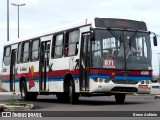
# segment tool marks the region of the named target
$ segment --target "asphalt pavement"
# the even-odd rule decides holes
[[[76,111],[100,111],[104,112],[111,111],[133,112],[138,111],[160,111],[160,99],[155,99],[155,96],[153,95],[128,95],[124,104],[117,104],[115,101],[114,96],[106,97],[108,96],[90,97],[80,97],[79,103],[75,105],[71,105],[66,103],[60,103],[57,99],[55,95],[43,96],[45,95],[41,96],[38,96],[37,100],[35,101],[26,101],[26,103],[34,104],[35,105],[35,109],[31,110],[31,112],[51,111]],[[116,119],[121,120],[150,120],[151,118],[151,117],[122,117],[124,118],[119,117],[109,117],[109,119],[114,120]],[[8,102],[9,99],[16,99],[22,102],[20,98],[20,95],[13,95],[15,96],[9,95],[0,95],[0,103]],[[91,120],[89,119],[96,120],[106,120],[106,117],[76,117],[76,120],[84,119]],[[59,120],[64,119],[68,120],[75,119],[75,117],[64,117],[58,116],[60,117],[54,117],[54,120]],[[152,118],[152,120],[158,120],[158,118],[156,117],[152,117]],[[51,119],[51,117],[49,118],[45,118],[45,119],[46,120]],[[38,120],[44,119],[44,118],[38,118]],[[27,120],[29,118],[23,118]],[[14,120],[14,118],[10,118],[13,120]],[[9,120],[9,118],[6,119]],[[33,119],[36,120],[36,118]],[[7,118],[2,118],[5,119]],[[115,115],[116,116],[116,112]]]
[[[82,119],[89,120],[106,120],[106,117],[104,117],[103,118],[103,114],[110,114],[111,111],[112,117],[107,117],[108,118],[112,120],[140,120],[150,120],[151,118],[151,117],[136,117],[130,116],[129,111],[132,115],[135,111],[142,111],[143,115],[146,111],[153,113],[153,112],[157,112],[158,116],[160,115],[160,101],[159,97],[155,99],[155,96],[160,96],[159,94],[160,89],[153,89],[150,95],[137,95],[139,94],[132,95],[128,95],[127,94],[126,99],[124,104],[116,104],[114,96],[106,97],[108,96],[90,97],[80,97],[80,99],[78,103],[74,105],[72,105],[65,103],[60,103],[57,99],[55,95],[51,95],[45,96],[46,95],[38,96],[38,97],[36,101],[25,101],[25,103],[27,103],[35,105],[35,109],[27,112],[31,112],[36,113],[36,112],[49,114],[52,116],[57,116],[59,117],[54,117],[54,120],[64,120],[62,119],[69,120],[74,119],[78,120]],[[5,103],[7,102],[11,99],[15,99],[21,102],[22,102],[19,94],[17,92],[16,94],[12,93],[0,93],[0,103]],[[16,120],[21,118],[0,118],[1,119],[5,119],[10,120],[8,119]],[[67,116],[65,112],[66,111],[72,116],[72,113],[74,117],[68,117]],[[157,120],[160,118],[159,117],[152,116],[152,118],[152,120]],[[52,119],[52,117],[45,117],[45,119],[45,120]],[[44,119],[44,118],[34,118],[34,120],[38,119],[39,120]],[[96,115],[99,115],[100,112],[101,117],[97,117]],[[129,115],[130,117],[125,116],[125,114]],[[123,116],[124,113],[124,117],[120,117],[118,117],[122,115]],[[76,117],[75,113],[76,114],[80,117]],[[25,119],[32,119],[30,118],[22,118]],[[85,117],[85,116],[89,116],[90,117]],[[58,111],[57,113],[54,111]],[[84,111],[86,111],[85,113],[84,115]],[[80,114],[82,114],[81,118]],[[114,117],[114,116],[118,116],[116,117]],[[63,112],[58,112],[61,111]]]

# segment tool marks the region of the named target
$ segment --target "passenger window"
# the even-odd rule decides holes
[[[7,46],[4,50],[4,63],[6,66],[10,65],[10,56],[11,50],[10,45],[8,48]]]
[[[62,57],[63,51],[63,34],[58,34],[60,35],[56,35],[53,40],[55,41],[53,42],[54,44],[53,43],[52,56],[54,58],[58,58]]]
[[[22,61],[23,63],[24,61],[24,63],[29,61],[29,42],[27,42],[22,45],[23,50],[22,48],[23,53],[22,54],[22,59],[21,57]]]
[[[17,63],[20,63],[21,61],[21,48],[22,44],[20,43],[19,42],[18,48],[17,59]]]
[[[71,56],[79,54],[78,53],[79,41],[80,31],[78,30],[74,30],[76,31],[69,32],[68,36],[68,40],[66,41],[65,50],[65,56]]]
[[[31,54],[31,60],[34,61],[38,60],[39,58],[39,40],[36,40],[32,41]]]

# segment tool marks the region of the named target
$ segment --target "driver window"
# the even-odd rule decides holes
[[[106,58],[113,56],[117,56],[118,55],[118,51],[120,46],[120,42],[119,41],[114,38],[116,37],[113,37],[109,38],[103,39],[103,56]]]
[[[146,44],[145,37],[138,37],[140,38],[136,38],[136,47],[137,55],[139,56],[143,56],[147,58],[147,48]]]
[[[100,41],[92,41],[92,51],[94,52],[93,56],[94,54],[94,57],[101,57],[101,50]]]

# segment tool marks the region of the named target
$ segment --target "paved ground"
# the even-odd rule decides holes
[[[78,104],[76,105],[72,105],[64,103],[61,103],[57,101],[56,96],[52,95],[48,96],[38,96],[38,97],[37,101],[27,101],[27,103],[31,103],[35,105],[36,107],[37,108],[31,111],[37,112],[35,111],[127,111],[160,111],[160,99],[154,99],[154,95],[150,95],[136,96],[130,95],[126,97],[126,101],[124,105],[116,104],[115,101],[114,96],[106,97],[107,96],[99,97],[80,97],[80,100]],[[6,102],[13,97],[9,95],[0,95],[0,103]],[[140,117],[142,118],[136,118],[132,117],[128,119],[135,120],[150,120],[150,118],[146,118]],[[86,119],[98,120],[96,119],[105,120],[107,119],[101,117],[99,118],[95,118],[97,117],[91,118],[92,117]],[[127,117],[123,118],[119,118],[115,117],[117,118],[110,118],[108,119],[115,120],[113,119],[124,120],[128,120]],[[19,94],[18,96],[17,94],[15,97],[14,95],[14,99],[18,99],[21,102]],[[76,120],[85,119],[80,117],[81,118],[76,118]],[[154,120],[159,119],[157,118],[151,118]],[[65,118],[69,120],[72,118]],[[57,119],[58,120],[60,120],[59,116]],[[64,118],[65,117],[61,118],[63,120]],[[44,119],[48,119],[50,118],[46,118]],[[34,120],[36,120],[35,117]]]
[[[37,108],[33,110],[36,111],[85,111],[83,110],[88,111],[137,111],[135,110],[143,111],[147,111],[145,110],[152,111],[159,111],[160,109],[160,99],[154,99],[154,95],[140,95],[136,96],[132,95],[128,95],[126,98],[125,104],[121,105],[120,104],[116,104],[114,97],[115,96],[106,97],[108,96],[94,97],[80,97],[80,99],[79,103],[75,105],[71,105],[66,103],[62,103],[58,102],[56,96],[54,95],[44,96],[44,95],[42,96],[38,96],[38,99],[35,101],[28,101],[25,103],[30,103],[35,105],[36,107]],[[7,95],[1,95],[0,98],[0,103],[6,102],[10,100],[12,97],[13,96]],[[21,103],[20,95],[16,95],[12,98],[19,100]]]

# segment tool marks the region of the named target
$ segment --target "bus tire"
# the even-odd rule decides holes
[[[123,104],[125,100],[126,94],[122,94],[124,93],[120,94],[115,94],[115,97],[116,103],[121,104]]]
[[[28,99],[27,90],[26,82],[24,81],[22,81],[21,86],[21,98],[24,102],[25,101]]]
[[[23,101],[32,100],[36,100],[37,99],[37,95],[39,94],[35,93],[31,93],[27,92],[27,88],[26,83],[25,81],[22,81],[21,86],[21,98]]]
[[[78,102],[79,98],[79,94],[77,93],[75,93],[75,88],[74,81],[72,80],[70,80],[69,89],[69,100],[70,104],[76,104]]]

